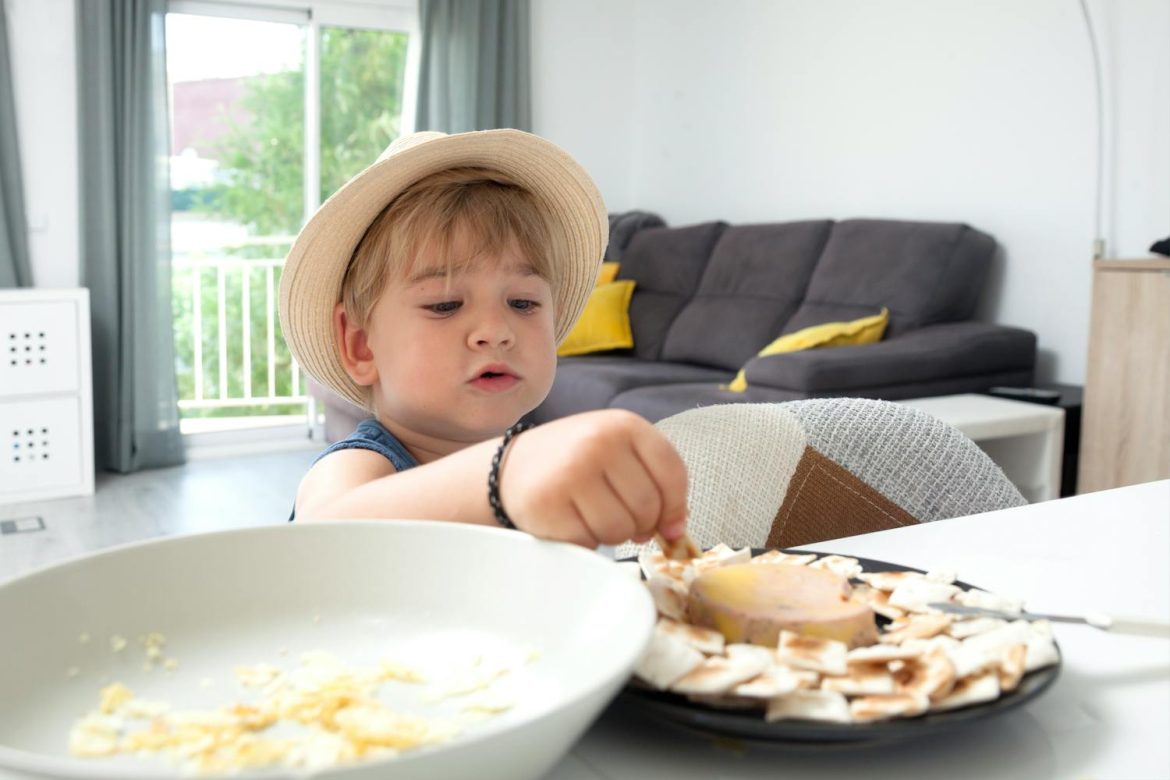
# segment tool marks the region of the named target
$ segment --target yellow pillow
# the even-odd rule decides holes
[[[883,307],[880,314],[862,318],[849,322],[831,322],[813,326],[779,337],[759,352],[759,357],[814,348],[869,344],[880,341],[888,322],[889,310]],[[742,368],[726,389],[735,392],[743,392],[747,387],[745,372]]]
[[[582,314],[576,324],[557,349],[557,356],[572,356],[613,349],[633,347],[633,339],[629,316],[629,304],[635,285],[635,280],[619,280],[596,286],[587,302]]]
[[[599,272],[595,286],[599,286],[613,282],[615,279],[620,267],[620,263],[613,261],[607,261],[602,263]]]

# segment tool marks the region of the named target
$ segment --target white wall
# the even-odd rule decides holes
[[[74,26],[74,0],[3,0],[7,9],[17,120],[34,286],[42,288],[78,287],[80,277],[78,160]]]
[[[983,318],[1033,329],[1041,339],[1040,379],[1084,382],[1094,229],[1095,121],[1091,57],[1079,6],[1075,0],[824,0],[815,4],[799,0],[536,0],[534,12],[534,129],[566,147],[594,172],[611,209],[649,208],[676,224],[721,219],[736,223],[864,216],[965,221],[996,236],[1002,247],[982,308]],[[1110,68],[1110,100],[1120,128],[1110,144],[1117,185],[1106,204],[1110,254],[1137,255],[1170,230],[1170,58],[1165,46],[1170,17],[1167,0],[1118,0],[1095,9]]]

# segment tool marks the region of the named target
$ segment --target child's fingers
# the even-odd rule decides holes
[[[656,524],[667,538],[676,538],[684,532],[687,510],[687,498],[688,476],[685,463],[668,439],[656,429],[651,428],[653,435],[637,437],[634,441],[635,452],[660,493],[662,501]]]
[[[662,507],[662,495],[652,476],[641,460],[632,449],[623,449],[607,464],[606,475],[607,481],[629,512],[633,525],[632,534],[637,535],[652,533],[657,527]]]
[[[602,543],[593,532],[585,518],[572,501],[565,508],[560,519],[551,526],[555,530],[549,534],[536,534],[554,540],[567,542],[591,549],[595,549]]]
[[[604,544],[617,544],[628,540],[635,529],[634,517],[603,473],[595,479],[582,486],[575,496],[573,503],[594,537]]]

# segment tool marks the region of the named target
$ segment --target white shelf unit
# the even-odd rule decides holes
[[[0,505],[94,494],[93,418],[89,290],[0,289],[0,484]]]

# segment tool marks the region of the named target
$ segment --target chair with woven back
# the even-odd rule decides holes
[[[826,398],[764,404],[725,404],[691,409],[656,423],[680,452],[690,471],[688,533],[704,549],[721,542],[733,547],[790,548],[838,538],[1023,505],[1027,501],[993,461],[974,442],[949,425],[921,411],[887,401],[853,398]],[[618,557],[634,556],[644,547],[628,543],[617,548]]]

